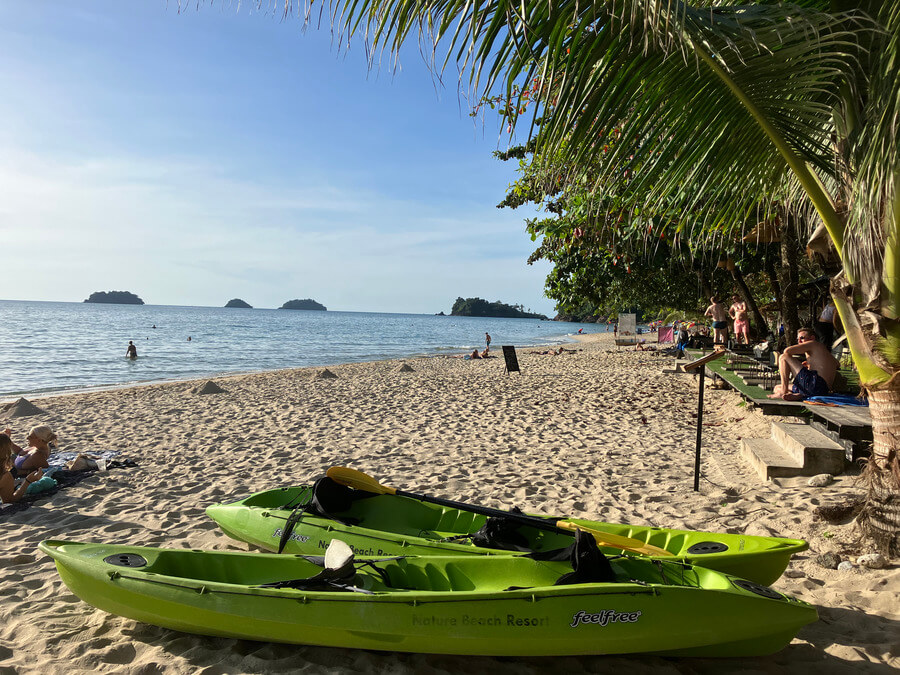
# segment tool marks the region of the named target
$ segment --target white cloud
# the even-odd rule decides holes
[[[333,309],[414,312],[446,311],[457,295],[473,295],[534,306],[539,311],[552,312],[549,301],[540,299],[545,270],[524,265],[530,248],[519,214],[499,211],[491,204],[447,215],[426,200],[398,199],[351,187],[343,188],[309,176],[285,177],[281,185],[265,185],[229,176],[225,169],[192,159],[107,158],[75,163],[53,160],[10,148],[0,158],[0,230],[3,234],[7,278],[17,280],[3,294],[4,298],[79,301],[95,290],[132,290],[149,303],[219,305],[232,297],[242,297],[255,306],[276,306],[293,297],[313,297]]]

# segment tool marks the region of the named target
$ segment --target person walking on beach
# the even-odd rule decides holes
[[[491,336],[486,331],[485,336],[486,344],[486,348],[488,348],[489,349],[491,341]]]
[[[746,303],[739,295],[735,294],[732,296],[733,302],[728,312],[734,322],[734,328],[735,338],[740,344],[742,336],[745,344],[750,344],[748,311]]]
[[[812,328],[805,327],[798,331],[798,344],[786,348],[779,358],[779,368],[780,382],[767,398],[791,401],[800,401],[812,396],[825,396],[831,391],[839,365],[827,347],[818,341]],[[804,359],[802,363],[793,357],[801,355]],[[788,386],[791,377],[793,377],[793,385],[789,390]]]
[[[729,316],[722,303],[719,301],[718,296],[715,295],[710,298],[711,304],[706,310],[704,315],[712,318],[712,326],[714,330],[714,342],[720,344],[725,344],[727,340],[728,330],[728,320]]]
[[[132,359],[137,359],[137,353],[136,346],[132,343],[134,342],[130,340],[126,352],[126,357]]]

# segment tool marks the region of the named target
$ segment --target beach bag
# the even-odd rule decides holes
[[[29,484],[25,494],[32,495],[47,491],[57,487],[58,484],[56,480],[49,476],[43,476],[42,478]]]

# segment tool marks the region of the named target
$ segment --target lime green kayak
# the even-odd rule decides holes
[[[571,545],[572,536],[563,532],[547,532],[525,525],[501,524],[486,536],[474,536],[481,531],[483,535],[488,518],[466,510],[444,507],[404,497],[384,494],[372,496],[347,488],[349,499],[336,499],[316,512],[295,510],[296,506],[309,504],[313,493],[313,486],[296,486],[260,492],[237,502],[209,506],[205,511],[229,537],[275,552],[285,537],[285,553],[321,554],[332,537],[345,541],[360,555],[476,555],[555,550]],[[808,544],[802,540],[732,534],[691,531],[607,523],[582,519],[565,519],[575,524],[653,545],[681,561],[745,578],[761,584],[771,584],[781,576],[793,554],[808,549]],[[288,535],[284,537],[287,521],[293,511],[298,521],[290,523]],[[620,549],[603,547],[606,554],[622,553]]]
[[[388,559],[354,559],[351,554],[335,566],[325,558],[258,553],[205,551],[46,541],[39,548],[54,558],[61,578],[73,593],[96,608],[142,622],[189,633],[265,641],[404,652],[502,656],[649,653],[685,656],[755,656],[773,653],[788,644],[801,627],[818,619],[814,607],[754,583],[695,566],[631,556],[596,560],[574,568],[570,561],[541,561],[522,556],[413,556]],[[600,570],[605,581],[566,581],[573,574],[584,573],[587,568]]]

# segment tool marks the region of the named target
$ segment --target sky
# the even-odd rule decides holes
[[[516,163],[496,160],[491,153],[510,143],[496,117],[473,118],[454,68],[438,83],[414,45],[401,54],[399,70],[385,57],[371,69],[361,41],[341,50],[328,26],[305,29],[299,17],[282,20],[280,9],[257,10],[252,3],[178,3],[173,0],[35,0],[31,2],[0,0],[0,231],[5,273],[0,284],[1,299],[81,302],[94,291],[129,290],[149,304],[220,306],[237,297],[256,307],[277,307],[292,298],[313,298],[331,310],[424,313],[448,312],[457,296],[499,300],[553,316],[553,302],[542,295],[548,264],[525,262],[535,247],[523,224],[535,211],[496,209],[515,177]]]

